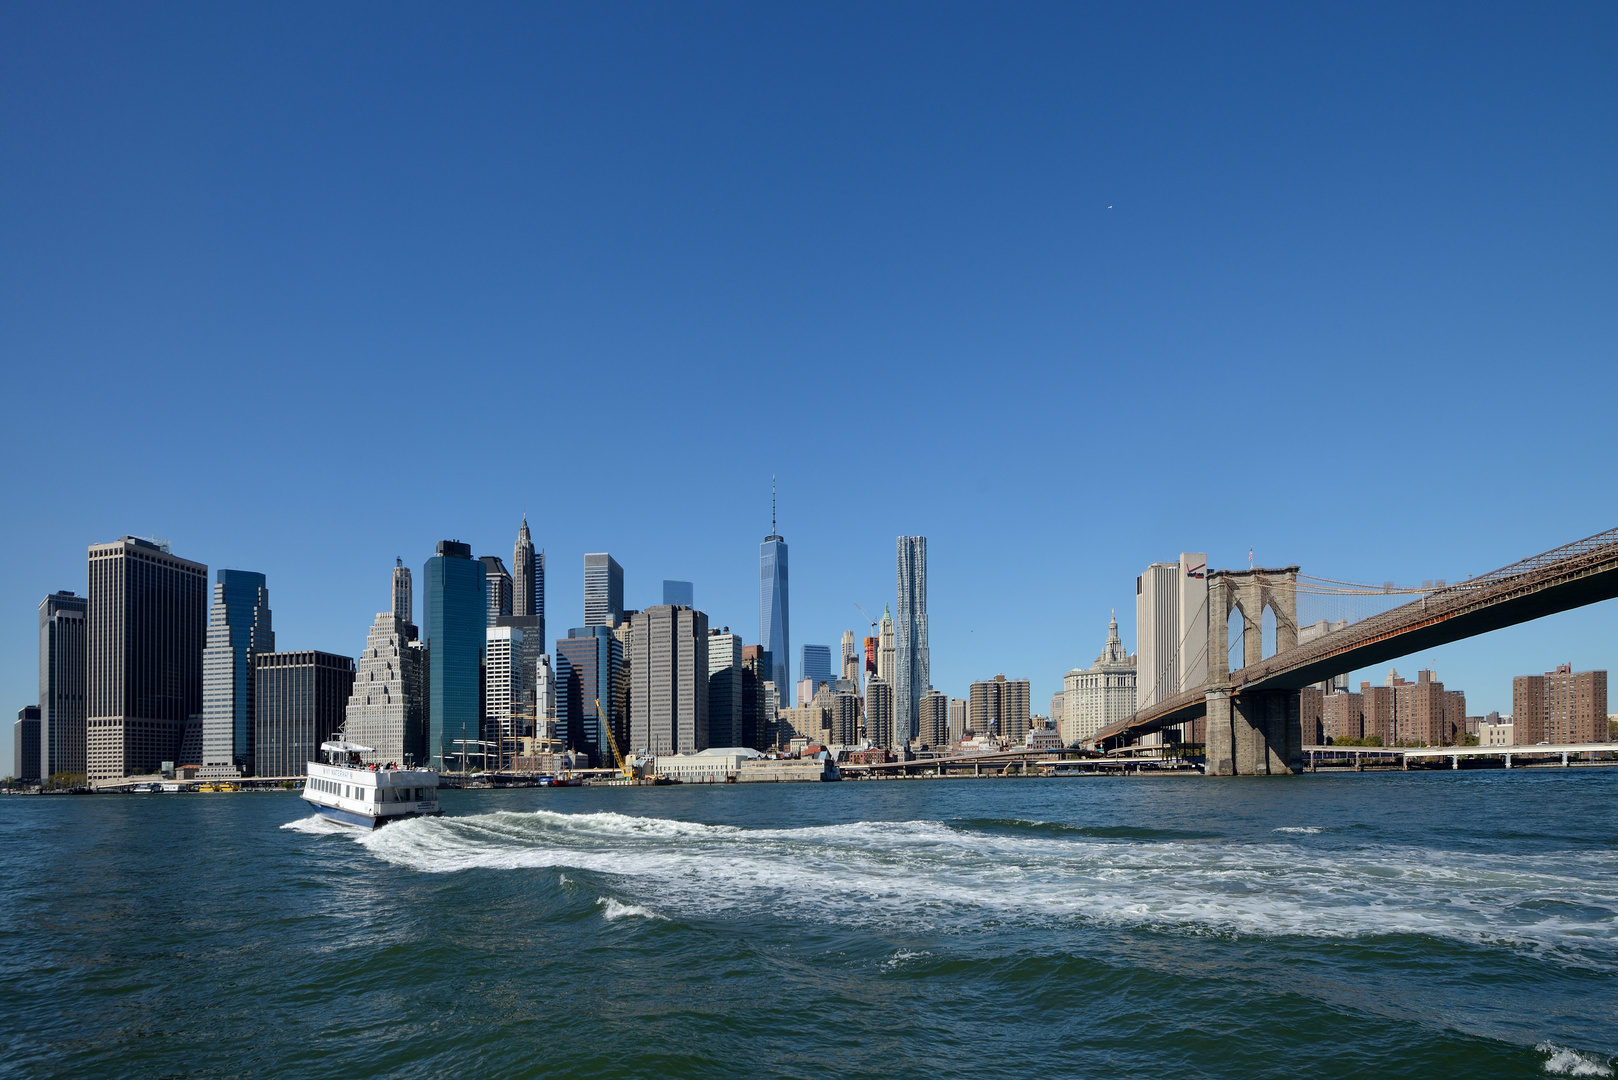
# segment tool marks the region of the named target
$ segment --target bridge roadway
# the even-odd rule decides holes
[[[1613,529],[1423,595],[1420,599],[1226,673],[1225,570],[1210,575],[1209,682],[1140,711],[1098,733],[1097,745],[1121,745],[1170,726],[1210,715],[1210,703],[1217,714],[1210,719],[1208,745],[1212,773],[1248,772],[1240,767],[1245,737],[1260,745],[1247,752],[1253,772],[1300,771],[1302,767],[1301,729],[1298,718],[1297,690],[1359,668],[1377,665],[1401,656],[1618,596],[1618,529]],[[1217,745],[1218,730],[1232,713],[1235,724],[1231,750]]]

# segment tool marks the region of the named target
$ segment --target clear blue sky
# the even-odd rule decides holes
[[[35,605],[49,590],[85,588],[85,546],[127,533],[164,535],[187,558],[267,573],[280,647],[358,652],[397,553],[417,570],[441,537],[507,558],[524,509],[550,561],[552,631],[582,622],[582,553],[606,548],[624,564],[629,605],[656,603],[663,577],[690,579],[711,619],[757,641],[757,555],[778,474],[781,530],[791,544],[793,643],[834,643],[893,596],[897,533],[929,537],[933,683],[954,695],[995,672],[1032,679],[1036,707],[1100,650],[1112,607],[1133,647],[1133,578],[1150,561],[1204,549],[1215,567],[1259,561],[1357,581],[1456,579],[1618,524],[1612,415],[1618,323],[1618,10],[1609,5],[879,5],[10,5],[0,7],[0,346],[5,392],[0,684],[7,713],[36,700]],[[1618,668],[1611,604],[1408,659],[1469,693],[1471,711],[1510,707],[1510,675],[1560,663]]]

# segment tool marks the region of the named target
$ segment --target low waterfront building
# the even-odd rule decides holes
[[[1478,737],[1480,746],[1511,746],[1516,745],[1514,724],[1508,719],[1503,722],[1490,723],[1486,720],[1479,724]]]

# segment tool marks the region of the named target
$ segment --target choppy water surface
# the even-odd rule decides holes
[[[0,1070],[27,1075],[572,1076],[935,1075],[1236,1076],[1611,1076],[1618,1041],[1618,769],[1224,780],[1104,778],[441,793],[448,816],[361,834],[314,819],[287,793],[0,799]]]

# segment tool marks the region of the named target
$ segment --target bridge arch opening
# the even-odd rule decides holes
[[[1262,613],[1261,636],[1261,657],[1266,658],[1273,656],[1277,651],[1277,615],[1272,603],[1267,603],[1264,607]]]
[[[1229,671],[1235,671],[1244,666],[1244,649],[1245,617],[1239,605],[1233,603],[1227,619],[1227,662]]]

